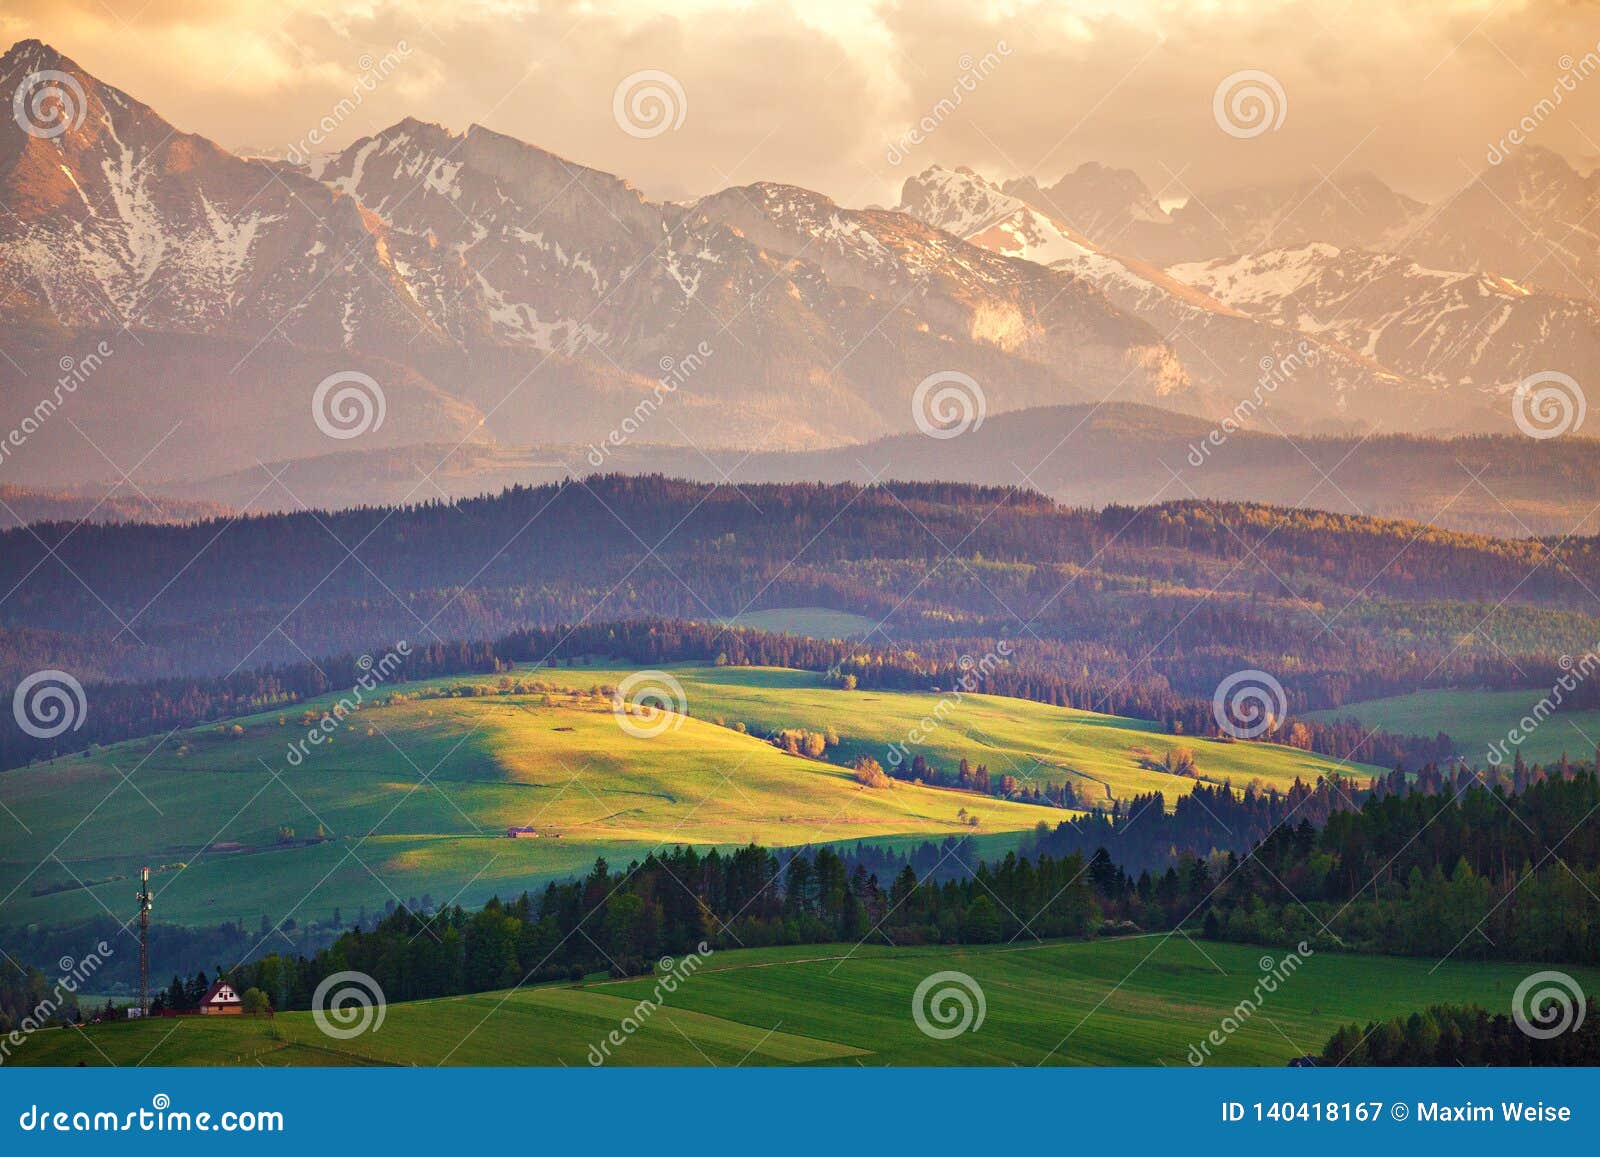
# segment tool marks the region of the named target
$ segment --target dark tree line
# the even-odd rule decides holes
[[[1533,846],[1569,834],[1600,797],[1592,770],[1531,771],[1521,794],[1474,780],[1374,789],[1356,810],[1343,810],[1319,787],[1299,798],[1303,807],[1330,810],[1320,832],[1307,817],[1280,822],[1250,854],[1181,855],[1164,869],[1128,871],[1102,846],[1090,856],[1044,852],[1052,834],[1041,834],[1033,853],[973,864],[960,859],[971,847],[947,842],[936,866],[955,858],[962,871],[917,873],[908,859],[870,851],[852,858],[828,848],[788,855],[752,845],[728,853],[679,847],[617,871],[599,859],[588,876],[470,912],[454,906],[429,915],[401,907],[366,931],[351,931],[311,958],[271,955],[235,968],[235,984],[263,989],[280,1008],[305,1007],[318,980],[352,968],[373,975],[390,999],[410,999],[580,977],[600,970],[623,976],[650,970],[653,960],[699,949],[862,941],[895,945],[983,943],[1191,926],[1213,939],[1314,940],[1320,948],[1435,953],[1441,932],[1496,919],[1491,939],[1458,946],[1463,957],[1594,962],[1598,912],[1583,890],[1600,885],[1600,839],[1592,828],[1565,842],[1566,868],[1548,863]],[[1264,805],[1235,800],[1245,814]],[[1459,901],[1455,916],[1441,908]]]
[[[1117,864],[1130,871],[1165,870],[1185,859],[1229,852],[1244,854],[1267,838],[1289,816],[1321,827],[1337,809],[1353,806],[1366,795],[1350,781],[1320,781],[1312,787],[1298,782],[1287,790],[1246,788],[1241,792],[1228,785],[1197,784],[1191,793],[1178,797],[1169,812],[1163,793],[1150,793],[1115,802],[1111,809],[1076,816],[1035,834],[1023,847],[1031,854],[1090,856],[1105,848]]]
[[[502,546],[480,586],[522,585],[532,559],[551,582],[592,573],[615,556],[638,560],[641,539],[666,553],[711,559],[732,554],[748,567],[778,571],[805,545],[804,561],[942,560],[948,543],[963,542],[963,557],[1001,564],[1078,567],[1099,556],[1106,579],[1133,590],[1144,580],[1194,587],[1241,559],[1256,557],[1281,575],[1319,573],[1313,598],[1358,574],[1378,595],[1401,599],[1477,599],[1525,580],[1517,595],[1523,602],[1581,606],[1582,584],[1600,578],[1600,545],[1585,537],[1551,541],[1491,538],[1358,516],[1239,503],[1174,502],[1145,508],[1067,509],[1032,491],[956,484],[894,482],[862,489],[850,484],[758,484],[735,490],[653,476],[608,475],[447,502],[210,520],[184,525],[46,523],[0,533],[0,581],[23,584],[7,606],[8,622],[48,627],[66,620],[47,611],[95,605],[78,582],[55,582],[67,565],[116,610],[131,616],[157,597],[151,623],[180,616],[173,608],[237,609],[238,605],[292,605],[301,592],[282,589],[286,566],[329,577],[327,599],[387,600],[377,578],[396,590],[459,589]],[[349,546],[373,569],[339,566]],[[1546,549],[1556,551],[1559,565],[1548,565]]]
[[[82,1016],[76,994],[58,988],[59,979],[33,966],[22,967],[12,960],[0,964],[0,1039],[30,1023],[42,1022],[77,1022]]]
[[[945,771],[919,753],[910,760],[891,765],[886,771],[890,777],[904,780],[974,792],[1037,805],[1074,809],[1081,806],[1076,791],[1070,782],[1053,785],[1024,784],[1016,775],[1008,773],[992,774],[985,763],[975,765],[963,757],[952,770]]]
[[[1419,1012],[1364,1026],[1350,1024],[1335,1031],[1320,1055],[1326,1065],[1381,1066],[1600,1066],[1600,1009],[1592,998],[1584,1005],[1581,996],[1571,1012],[1574,1022],[1581,1015],[1581,1023],[1549,1037],[1530,1035],[1507,1013],[1492,1014],[1475,1006],[1435,1005]],[[1556,1026],[1531,1022],[1538,1029]],[[1558,1017],[1563,1014],[1553,1008],[1547,1010]]]
[[[787,855],[752,845],[729,853],[678,848],[617,871],[599,859],[589,876],[504,902],[495,899],[476,913],[453,907],[427,916],[402,907],[365,932],[350,931],[313,957],[268,956],[236,966],[230,974],[236,986],[260,988],[280,1009],[307,1008],[318,981],[351,968],[372,975],[390,1001],[511,987],[518,984],[577,978],[600,970],[622,976],[649,971],[660,957],[736,947],[862,941],[897,944],[995,943],[1018,935],[1083,936],[1099,925],[1092,876],[1079,856],[1029,862],[1012,855],[996,865],[980,864],[962,880],[922,883],[908,866],[886,881],[830,849]],[[1027,929],[1013,912],[1031,914]]]
[[[1600,828],[1591,817],[1600,804],[1600,783],[1591,769],[1563,763],[1488,776],[1427,770],[1420,784],[1384,784],[1355,810],[1335,810],[1320,830],[1304,819],[1280,823],[1209,899],[1204,917],[1205,934],[1231,940],[1277,942],[1286,934],[1353,950],[1470,959],[1542,960],[1600,964]]]
[[[178,975],[174,975],[167,989],[156,994],[152,1001],[152,1012],[157,1013],[167,1010],[179,1012],[193,1012],[199,1009],[202,1001],[212,982],[211,978],[202,968],[186,981]]]

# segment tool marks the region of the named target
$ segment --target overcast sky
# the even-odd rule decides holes
[[[1586,52],[1600,58],[1600,3],[1595,0],[1419,0],[1022,2],[880,3],[676,0],[667,7],[608,0],[341,0],[0,0],[0,30],[6,42],[37,36],[178,124],[228,146],[287,150],[351,93],[367,64],[389,57],[396,67],[335,130],[334,147],[412,114],[460,130],[475,122],[628,178],[654,197],[681,197],[766,178],[814,187],[847,204],[894,203],[901,180],[929,164],[967,164],[998,178],[1031,173],[1049,182],[1087,159],[1134,168],[1167,199],[1237,181],[1375,172],[1406,192],[1431,198],[1460,185],[1502,136],[1570,77],[1560,108],[1541,118],[1532,138],[1586,165],[1600,154],[1600,73],[1574,80]],[[1283,90],[1283,124],[1255,136],[1230,136],[1217,126],[1212,100],[1222,78],[1245,69],[1266,72]],[[612,101],[622,78],[647,69],[666,73],[682,88],[682,124],[654,136],[629,135],[615,120]],[[926,116],[934,130],[908,145],[907,133]],[[960,91],[959,108],[937,106]]]

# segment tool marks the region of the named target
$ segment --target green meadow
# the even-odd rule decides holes
[[[1429,735],[1442,731],[1454,739],[1456,752],[1478,766],[1483,765],[1493,744],[1496,750],[1514,750],[1518,745],[1508,743],[1508,734],[1549,692],[1549,688],[1514,691],[1465,690],[1428,691],[1353,703],[1335,710],[1311,713],[1312,719],[1356,718],[1369,727],[1376,726],[1395,733]],[[1526,735],[1519,747],[1527,763],[1551,763],[1565,753],[1574,760],[1591,761],[1600,742],[1600,710],[1577,710],[1552,713]]]
[[[1433,970],[1434,961],[1315,952],[1286,968],[1291,950],[1148,935],[1121,939],[960,948],[828,945],[716,952],[667,994],[651,978],[562,984],[390,1005],[378,1029],[346,1040],[330,1038],[303,1011],[259,1019],[187,1017],[38,1032],[14,1053],[13,1063],[40,1065],[369,1065],[589,1065],[595,1060],[618,1065],[1179,1065],[1248,998],[1260,1001],[1204,1060],[1220,1065],[1277,1065],[1320,1048],[1340,1024],[1390,1017],[1437,1002],[1475,1003],[1492,1010],[1509,1009],[1513,991],[1532,966],[1450,961]],[[912,1015],[917,986],[936,972],[961,972],[974,1012],[972,1028],[947,1040],[926,1036]],[[1264,969],[1283,977],[1272,992],[1256,992]],[[1576,970],[1579,982],[1593,991],[1600,972]],[[982,994],[983,1022],[976,1024],[977,992]],[[660,994],[660,1007],[640,1009]]]
[[[193,924],[326,919],[416,900],[472,906],[586,870],[598,855],[617,865],[672,844],[790,846],[871,839],[899,844],[973,835],[987,854],[1015,845],[1018,835],[1064,818],[1061,810],[909,783],[875,791],[858,784],[848,767],[858,754],[879,758],[941,711],[938,694],[831,690],[812,672],[693,665],[673,668],[688,706],[653,737],[639,738],[620,727],[608,690],[631,672],[621,667],[548,668],[384,688],[296,763],[289,750],[334,698],[0,773],[0,822],[9,828],[0,855],[0,925],[50,923],[107,913],[125,917],[138,867],[153,868],[158,921]],[[1087,807],[1158,789],[1174,800],[1197,781],[1150,768],[1174,741],[1147,723],[992,696],[967,696],[909,747],[950,768],[963,756],[1028,785],[1072,780]],[[1200,777],[1286,785],[1336,770],[1332,761],[1302,751],[1262,744],[1183,741],[1195,749]],[[786,754],[760,737],[786,727],[836,731],[839,741],[821,760]],[[532,826],[539,839],[506,839],[511,826]]]
[[[784,728],[834,729],[842,739],[836,759],[846,763],[863,754],[887,764],[891,747],[898,743],[949,770],[962,758],[987,765],[993,776],[1012,774],[1025,786],[1071,782],[1084,806],[1100,806],[1144,792],[1162,791],[1171,800],[1192,790],[1196,782],[1245,784],[1253,782],[1281,787],[1335,773],[1364,780],[1375,770],[1363,765],[1345,765],[1314,753],[1271,744],[1226,742],[1164,734],[1155,723],[991,695],[865,690],[847,692],[824,686],[816,673],[778,668],[699,666],[672,666],[668,672],[681,684],[690,715],[730,725],[743,724],[753,734],[771,734]],[[548,668],[539,677],[576,688],[618,683],[631,668]],[[1154,769],[1170,749],[1181,746],[1194,751],[1199,780]]]

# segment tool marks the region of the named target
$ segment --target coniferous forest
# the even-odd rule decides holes
[[[679,847],[622,867],[597,861],[586,877],[468,911],[454,905],[419,911],[400,905],[309,956],[272,953],[229,969],[234,984],[266,992],[278,1009],[308,1008],[312,991],[324,977],[353,968],[375,977],[392,999],[413,999],[506,988],[609,971],[618,977],[649,972],[658,958],[693,952],[702,941],[717,949],[860,942],[894,945],[983,944],[1156,931],[1273,945],[1304,940],[1320,952],[1356,951],[1578,965],[1599,963],[1600,845],[1592,831],[1563,840],[1600,802],[1600,783],[1591,767],[1525,768],[1519,782],[1427,774],[1415,785],[1395,781],[1354,796],[1325,787],[1299,795],[1252,853],[1185,853],[1163,868],[1128,870],[1106,848],[1122,847],[1113,818],[1092,835],[1081,820],[1040,831],[1025,852],[987,863],[956,844],[896,854],[866,849],[777,851],[752,845],[729,853]],[[178,976],[161,1006],[181,1009],[195,985]],[[1275,805],[1238,799],[1230,818]],[[1161,835],[1180,841],[1181,813],[1175,813]],[[1430,834],[1424,842],[1411,839],[1420,824]],[[1546,849],[1560,840],[1559,860]],[[1106,841],[1084,853],[1097,834]]]
[[[1600,586],[1600,552],[1590,540],[1496,539],[1371,518],[1238,504],[1182,502],[1142,508],[1068,509],[1030,491],[938,484],[709,486],[654,477],[600,476],[458,502],[212,520],[177,526],[42,524],[0,532],[0,587],[14,592],[0,607],[0,671],[11,677],[48,665],[77,672],[81,682],[211,675],[278,666],[409,640],[415,646],[495,639],[531,627],[667,618],[712,620],[769,606],[826,606],[881,623],[870,642],[1003,638],[1037,654],[1066,683],[1092,685],[1104,670],[1131,671],[1146,696],[1210,687],[1245,659],[1291,656],[1302,675],[1291,689],[1291,709],[1336,707],[1353,699],[1424,685],[1526,685],[1591,643],[1592,587]],[[1491,623],[1496,646],[1466,636]]]

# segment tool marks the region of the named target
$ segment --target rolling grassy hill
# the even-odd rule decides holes
[[[726,951],[714,954],[610,1053],[609,1065],[893,1064],[1185,1065],[1190,1046],[1200,1042],[1253,993],[1260,975],[1285,960],[1285,950],[1150,935],[1111,940],[958,948],[900,948],[836,945]],[[653,979],[554,985],[390,1005],[378,1030],[347,1040],[329,1038],[304,1011],[263,1019],[192,1017],[41,1031],[15,1052],[14,1063],[37,1065],[313,1065],[412,1064],[585,1066],[596,1047],[657,988]],[[1432,971],[1432,960],[1318,953],[1304,959],[1221,1046],[1213,1048],[1212,1064],[1275,1065],[1320,1048],[1342,1023],[1390,1017],[1438,1002],[1465,1002],[1505,1011],[1530,966],[1449,961]],[[924,978],[947,969],[968,974],[984,994],[983,1024],[950,1040],[931,1039],[912,1020],[913,995]],[[1577,978],[1592,991],[1600,976],[1590,971]]]
[[[1013,774],[1025,785],[1071,781],[1084,806],[1098,806],[1142,792],[1161,791],[1171,800],[1190,791],[1197,781],[1149,768],[1175,745],[1194,750],[1201,780],[1217,783],[1229,781],[1240,787],[1254,780],[1285,788],[1298,778],[1308,783],[1335,771],[1361,779],[1375,770],[1359,765],[1345,766],[1318,754],[1270,744],[1236,743],[1167,735],[1151,722],[997,696],[866,690],[846,692],[823,686],[816,673],[786,669],[680,666],[669,669],[682,686],[690,714],[698,718],[745,725],[752,734],[770,734],[785,728],[834,729],[842,739],[835,760],[846,763],[863,754],[887,763],[890,746],[899,743],[948,769],[964,757],[988,766],[992,775]],[[576,689],[622,680],[629,668],[548,669],[541,677]]]
[[[652,739],[624,732],[603,687],[621,682],[627,668],[577,668],[518,671],[514,678],[462,677],[381,689],[326,742],[294,764],[288,751],[334,699],[127,743],[0,774],[0,823],[9,827],[0,861],[0,925],[58,922],[106,913],[127,915],[132,875],[145,863],[154,869],[157,919],[191,925],[326,918],[420,898],[471,905],[585,871],[598,855],[617,865],[671,844],[790,846],[878,838],[901,840],[976,835],[995,847],[1066,812],[912,783],[874,791],[857,784],[847,766],[860,753],[881,758],[940,702],[936,694],[829,690],[815,673],[761,668],[674,667],[689,712]],[[1145,723],[990,696],[969,696],[914,747],[946,767],[965,756],[1029,783],[1073,779],[1087,803],[1158,789],[1175,799],[1196,781],[1147,769],[1142,752],[1160,755],[1169,741]],[[1335,769],[1325,757],[1266,744],[1194,743],[1202,777],[1287,784]],[[834,728],[841,740],[822,761],[787,755],[759,737],[785,727]],[[508,826],[536,827],[542,839],[506,839]]]
[[[1548,688],[1510,691],[1468,690],[1435,690],[1352,703],[1336,710],[1310,713],[1311,719],[1357,718],[1368,726],[1405,734],[1431,734],[1444,729],[1454,741],[1458,752],[1481,766],[1492,744],[1504,744],[1509,751],[1518,745],[1508,743],[1508,733],[1549,693]],[[1591,761],[1600,742],[1600,710],[1576,710],[1553,713],[1527,735],[1519,747],[1527,763],[1553,763],[1564,753],[1576,761]]]

